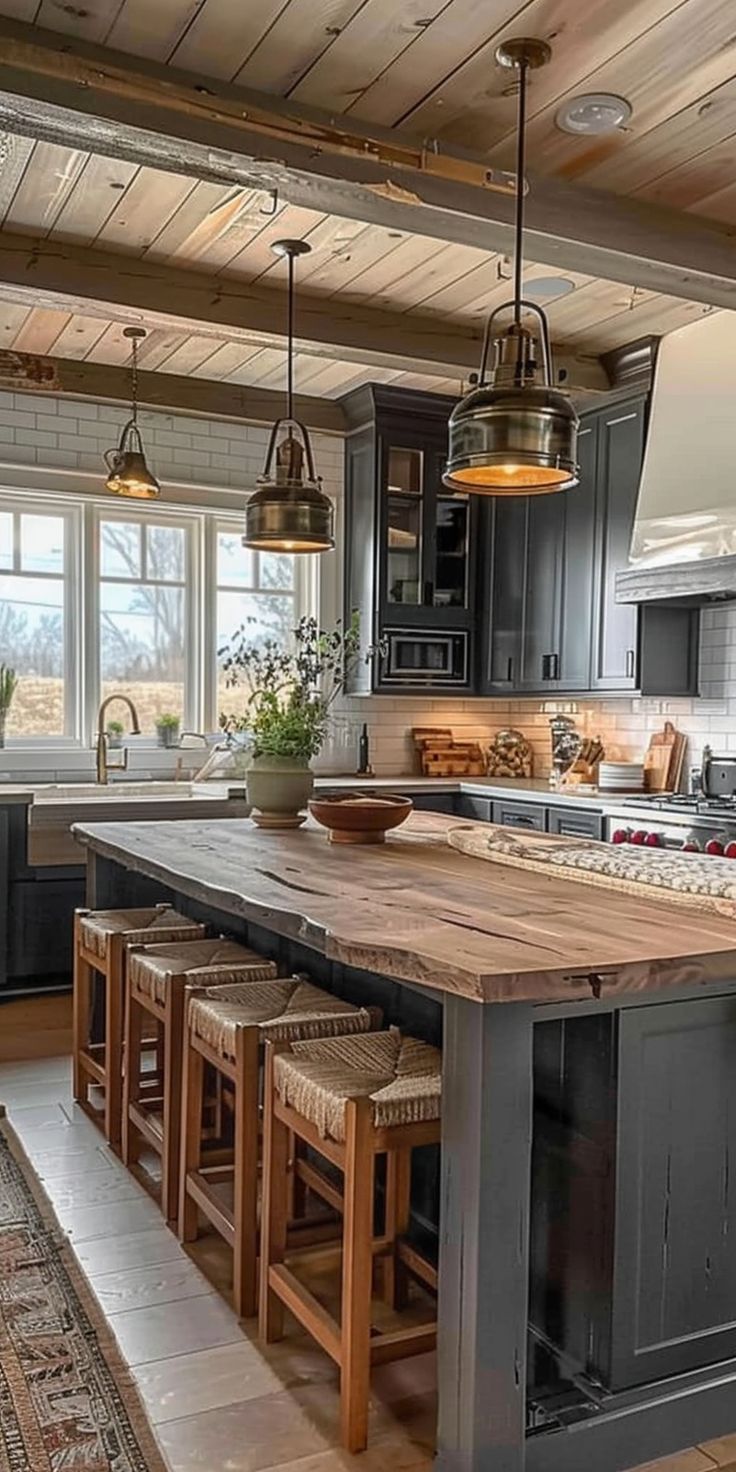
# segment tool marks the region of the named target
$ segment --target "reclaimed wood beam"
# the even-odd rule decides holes
[[[286,319],[286,295],[283,289],[265,287],[238,278],[178,268],[160,261],[0,231],[0,299],[34,307],[49,307],[117,321],[178,330],[222,341],[283,348]],[[459,381],[478,366],[480,346],[477,330],[432,317],[392,312],[301,292],[296,305],[296,348],[309,355],[410,372],[455,378]],[[556,374],[568,388],[605,389],[609,379],[597,360],[562,353],[555,360]]]
[[[284,101],[4,19],[0,25],[0,126],[13,132],[202,179],[274,190],[284,199],[315,210],[506,253],[513,242],[513,178],[491,167],[481,156],[371,125],[367,126]],[[736,250],[730,226],[550,178],[530,179],[527,213],[528,255],[538,262],[723,307],[736,305]]]
[[[141,406],[203,416],[271,424],[284,411],[284,394],[256,387],[143,370],[139,374],[138,395]],[[0,350],[0,388],[18,391],[68,395],[74,397],[130,403],[130,369],[101,363],[49,357]],[[336,401],[308,395],[295,394],[295,410],[298,418],[313,430],[344,433],[347,427],[344,411]]]

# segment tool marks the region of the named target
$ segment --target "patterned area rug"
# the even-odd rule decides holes
[[[131,1377],[48,1202],[8,1122],[0,1118],[0,1472],[165,1472],[165,1465],[157,1449]]]

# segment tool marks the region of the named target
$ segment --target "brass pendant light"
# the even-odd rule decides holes
[[[131,379],[132,397],[131,416],[122,429],[118,446],[106,452],[104,457],[109,472],[106,482],[106,489],[112,494],[131,499],[156,499],[160,494],[160,484],[147,465],[137,418],[138,414],[138,344],[146,335],[145,329],[138,327],[124,328],[123,336],[131,341],[132,349]]]
[[[550,343],[546,315],[536,303],[522,299],[522,280],[524,211],[526,94],[528,71],[546,64],[552,54],[548,45],[540,40],[517,38],[500,45],[495,56],[500,65],[517,70],[519,77],[513,323],[494,340],[495,359],[491,381],[485,382],[493,326],[500,313],[508,309],[508,303],[491,313],[485,328],[478,386],[462,399],[450,416],[448,460],[443,479],[446,486],[459,491],[499,496],[537,494],[559,491],[574,486],[578,481],[577,447],[578,417],[567,395],[553,385]],[[541,348],[541,378],[534,333],[521,321],[524,313],[533,313],[539,321]]]
[[[273,244],[274,252],[288,260],[288,327],[286,416],[275,421],[269,440],[263,473],[257,480],[257,488],[246,504],[243,546],[258,550],[293,553],[322,552],[334,548],[334,507],[322,490],[320,479],[316,476],[311,443],[306,426],[294,418],[293,402],[294,304],[294,262],[296,257],[310,252],[311,248],[305,241],[283,240]],[[281,431],[284,437],[277,443]]]

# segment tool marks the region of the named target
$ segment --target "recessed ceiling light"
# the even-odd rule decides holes
[[[553,276],[537,278],[531,281],[524,282],[523,291],[524,297],[535,301],[549,301],[561,298],[575,290],[575,283],[567,278]]]
[[[599,135],[612,132],[624,125],[632,115],[632,105],[624,98],[610,94],[595,94],[581,95],[564,102],[556,113],[555,122],[558,128],[565,132],[577,135]]]

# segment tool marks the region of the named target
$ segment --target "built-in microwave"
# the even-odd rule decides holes
[[[381,685],[466,687],[469,677],[469,635],[467,631],[441,633],[427,632],[404,628],[384,627],[382,640],[383,652],[381,658]]]

